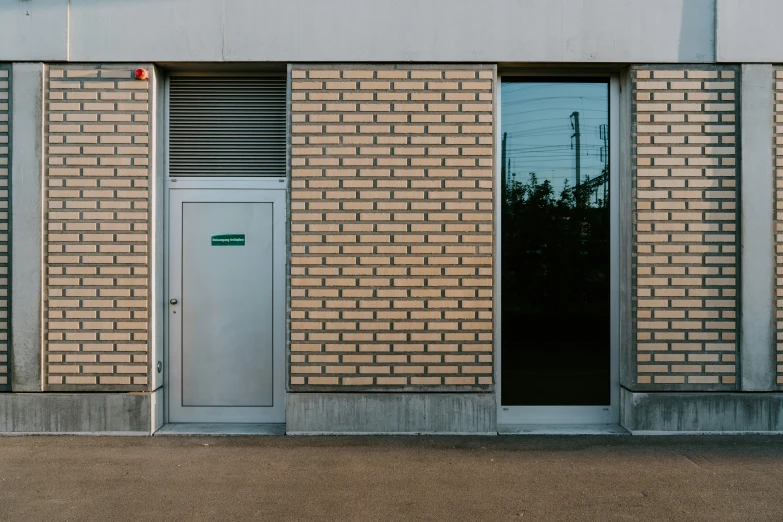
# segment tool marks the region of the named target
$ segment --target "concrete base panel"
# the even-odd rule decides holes
[[[0,434],[91,434],[148,435],[152,432],[152,393],[146,393],[5,393],[0,395]]]
[[[694,434],[717,433],[768,433],[783,432],[783,393],[668,393],[640,393],[621,388],[621,425],[634,434],[660,434],[673,433]]]
[[[628,431],[618,425],[605,424],[597,425],[583,425],[575,424],[571,425],[521,424],[499,424],[497,428],[498,435],[629,435]]]
[[[495,394],[448,393],[289,393],[287,397],[286,422],[286,434],[496,434],[496,398]]]
[[[175,423],[166,425],[154,433],[155,436],[252,436],[273,435],[280,436],[285,435],[285,425],[281,424],[223,423]]]

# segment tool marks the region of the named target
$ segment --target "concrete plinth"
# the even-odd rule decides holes
[[[156,398],[154,393],[12,393],[0,394],[0,434],[85,434],[150,435],[155,427],[154,414]]]
[[[621,425],[633,434],[650,434],[673,433],[693,434],[714,433],[758,433],[783,432],[783,393],[640,393],[621,388]]]
[[[287,395],[286,430],[289,434],[496,434],[496,395],[489,393],[482,394],[472,393],[292,393]]]

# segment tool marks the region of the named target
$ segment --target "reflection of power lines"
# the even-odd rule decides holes
[[[538,109],[533,109],[517,111],[504,111],[504,117],[518,116],[526,114],[544,112],[553,112],[553,108],[542,108]],[[601,117],[605,120],[607,113],[605,109],[581,109],[581,111],[598,113],[602,115]]]
[[[515,138],[536,138],[545,135],[560,135],[564,134],[569,130],[563,126],[553,126],[547,127],[543,126],[521,131],[512,131],[508,132],[509,136]],[[599,126],[597,125],[584,125],[584,118],[580,118],[580,123],[582,124],[583,132],[588,133],[592,131],[594,132],[598,130]],[[506,127],[504,124],[504,130]]]
[[[599,138],[603,143],[600,150],[600,161],[604,163],[608,163],[608,128],[607,124],[602,124],[598,126],[599,134]]]
[[[540,103],[549,100],[560,100],[558,101],[574,99],[583,101],[586,100],[593,100],[604,101],[606,96],[564,96],[556,95],[554,96],[545,96],[533,97],[512,101],[504,102],[504,107],[522,105],[530,103]],[[561,106],[553,106],[552,109],[559,109],[564,108]],[[600,109],[592,109],[596,111]]]
[[[555,110],[540,105],[549,105],[543,100],[566,99],[602,99],[598,97],[572,96],[555,96],[542,92],[540,96],[536,96],[510,102],[504,100],[504,119],[501,150],[501,181],[504,194],[507,188],[525,185],[518,175],[542,173],[546,179],[554,183],[553,190],[574,191],[572,197],[590,206],[594,196],[596,205],[606,204],[608,188],[608,110],[560,105],[556,107],[558,115],[552,118],[541,118],[537,113]],[[599,202],[601,187],[603,187],[603,202]],[[567,128],[566,120],[572,129]],[[517,106],[509,111],[510,106]]]
[[[530,120],[514,121],[510,121],[504,120],[502,127],[505,129],[512,127],[523,125],[529,127],[533,130],[541,128],[533,125],[534,123],[547,122],[551,122],[553,118],[543,118],[541,119]],[[583,114],[581,118],[583,124],[586,121],[606,121],[606,115],[598,117],[585,117]],[[566,125],[561,125],[558,127],[565,131]],[[512,135],[518,132],[525,132],[523,131],[515,131],[510,133]],[[593,127],[597,127],[599,125],[590,125]]]
[[[603,145],[601,149],[600,158],[604,165],[602,173],[603,181],[603,196],[604,204],[606,204],[607,188],[608,184],[609,164],[608,132],[608,124],[603,124],[599,126],[599,139],[603,140]]]
[[[591,179],[589,178],[581,185],[583,189],[589,193],[597,192],[597,190],[603,186],[605,192],[605,185],[608,180],[608,172],[603,172],[602,174],[596,177]]]
[[[603,187],[603,201],[606,205],[607,190],[609,174],[609,160],[608,137],[608,124],[603,124],[599,126],[599,137],[603,142],[600,151],[600,160],[603,164],[602,173],[598,176],[592,179],[588,178],[583,185],[583,189],[586,194],[594,195],[597,204],[598,196],[598,191]]]
[[[534,145],[520,145],[508,148],[508,150],[513,151],[527,152],[536,151],[544,151],[552,149],[565,148],[573,149],[572,144],[553,144],[549,145],[541,144],[536,144]],[[582,144],[581,150],[593,150],[594,154],[599,152],[602,147],[601,145],[588,145]]]

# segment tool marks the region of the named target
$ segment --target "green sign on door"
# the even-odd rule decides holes
[[[211,246],[245,246],[245,234],[222,234],[220,235],[215,235],[211,236]]]

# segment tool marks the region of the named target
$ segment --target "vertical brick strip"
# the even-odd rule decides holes
[[[736,127],[738,82],[736,67],[674,68],[642,67],[633,69],[634,123],[634,212],[634,325],[636,334],[637,384],[652,389],[736,389],[737,371],[737,179]]]
[[[9,116],[10,70],[7,66],[0,65],[0,390],[10,390],[9,331],[9,237]]]
[[[485,388],[492,384],[493,156],[493,67],[356,67],[346,68],[297,66],[292,70],[291,383],[293,390],[311,387],[424,389],[428,387]]]
[[[149,82],[135,80],[133,67],[58,66],[48,68],[46,85],[45,144],[46,179],[45,184],[45,370],[47,389],[104,389],[129,390],[146,389],[148,381],[149,244],[148,240],[149,130]]]
[[[775,228],[776,268],[776,350],[777,372],[776,382],[778,386],[783,386],[783,68],[779,67],[775,69],[775,79],[774,94],[775,98],[774,117],[774,128],[775,180]]]

